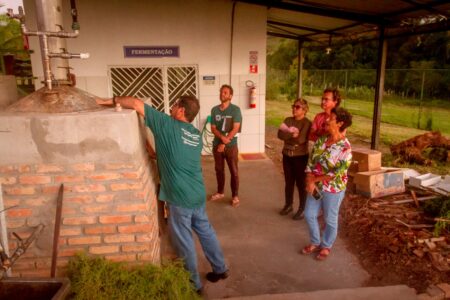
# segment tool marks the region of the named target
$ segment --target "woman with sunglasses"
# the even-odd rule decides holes
[[[283,208],[279,213],[282,215],[286,215],[293,211],[293,205],[294,185],[296,185],[299,193],[299,208],[293,217],[294,220],[298,220],[303,219],[304,215],[303,213],[306,200],[305,181],[306,177],[305,170],[308,160],[308,137],[311,126],[311,121],[305,117],[309,109],[307,101],[303,99],[297,99],[292,106],[292,117],[285,118],[278,131],[278,138],[284,141],[284,146],[282,151],[283,157],[283,167],[285,179],[285,204]]]

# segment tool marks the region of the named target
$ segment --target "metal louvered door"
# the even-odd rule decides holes
[[[198,97],[198,85],[197,66],[190,65],[188,66],[157,66],[151,67],[145,66],[141,67],[129,66],[131,67],[118,66],[110,67],[110,73],[112,92],[113,95],[127,95],[139,98],[150,104],[156,109],[169,114],[171,107],[181,95],[193,95]]]

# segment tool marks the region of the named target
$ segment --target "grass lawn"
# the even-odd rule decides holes
[[[412,128],[417,128],[420,112],[420,118],[421,128],[427,128],[427,122],[431,122],[431,126],[432,130],[439,130],[441,133],[450,137],[450,118],[447,117],[450,115],[450,109],[434,107],[423,107],[408,105],[402,105],[398,103],[393,103],[389,101],[385,101],[382,105],[382,122]],[[373,115],[373,102],[353,99],[346,99],[341,105],[350,111],[352,114],[361,116],[372,119]],[[314,103],[320,110],[320,97],[306,97],[310,103]]]

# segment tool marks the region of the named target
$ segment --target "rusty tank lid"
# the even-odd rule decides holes
[[[50,90],[44,87],[24,97],[6,108],[5,111],[10,112],[27,113],[31,112],[46,113],[66,113],[75,112],[96,111],[104,109],[96,103],[95,96],[77,88],[65,85],[55,86]]]

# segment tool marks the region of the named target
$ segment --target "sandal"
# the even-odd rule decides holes
[[[300,252],[301,254],[308,255],[319,250],[320,249],[319,245],[318,245],[311,244],[303,248]]]
[[[240,201],[238,197],[236,196],[232,198],[231,205],[236,208],[237,207],[240,205]]]
[[[212,195],[209,200],[212,201],[216,201],[224,198],[224,194],[222,193],[216,193]]]
[[[320,252],[319,253],[316,257],[317,260],[322,261],[326,259],[329,255],[331,251],[331,249],[329,248],[321,248]]]

